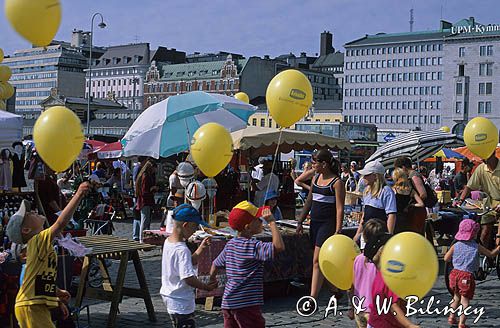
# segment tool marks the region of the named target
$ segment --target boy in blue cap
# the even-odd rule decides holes
[[[200,281],[196,276],[196,272],[195,268],[198,258],[209,244],[209,238],[205,238],[201,243],[197,250],[192,254],[186,244],[187,239],[197,230],[199,225],[209,226],[202,220],[201,216],[195,208],[187,204],[182,204],[173,210],[174,227],[172,233],[164,242],[162,260],[162,284],[160,293],[166,305],[174,328],[181,327],[189,328],[196,327],[194,318],[195,302],[194,288],[210,291],[218,287],[218,281],[212,281],[207,284]]]

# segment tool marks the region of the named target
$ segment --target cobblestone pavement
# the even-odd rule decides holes
[[[310,317],[300,317],[296,311],[296,302],[307,292],[291,285],[286,296],[267,298],[263,307],[263,311],[267,327],[355,327],[355,323],[347,318],[347,302],[345,297],[339,301],[337,317],[330,314],[325,320],[324,316],[330,295],[325,288],[318,301],[319,311]],[[161,252],[159,248],[154,251],[142,253],[141,257],[157,317],[157,322],[153,323],[148,320],[146,309],[143,300],[125,297],[119,307],[120,311],[115,327],[140,327],[146,325],[150,327],[171,327],[166,309],[159,294],[161,283]],[[495,272],[485,281],[478,283],[475,297],[471,304],[475,309],[484,308],[484,313],[476,324],[471,323],[477,315],[469,316],[468,324],[474,327],[500,327],[500,283]],[[91,327],[105,327],[110,306],[108,302],[85,299],[84,305],[90,304],[90,321]],[[220,307],[216,306],[214,311],[204,311],[201,303],[197,305],[196,319],[198,327],[224,327]],[[431,310],[442,309],[450,300],[446,290],[443,276],[439,276],[435,286],[427,298],[426,303],[430,296],[435,296],[436,300],[432,306]],[[448,327],[446,316],[434,313],[430,315],[416,315],[411,317],[413,321],[423,327]],[[115,235],[130,237],[131,233],[131,222],[117,222]],[[138,283],[131,263],[127,271],[126,284],[138,288]],[[114,278],[118,265],[115,260],[110,269],[111,273]],[[425,310],[427,303],[414,308]],[[157,228],[159,223],[153,223],[153,228]],[[438,299],[440,304],[436,305]]]

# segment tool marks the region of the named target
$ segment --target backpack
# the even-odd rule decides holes
[[[423,182],[427,197],[424,201],[424,203],[425,207],[429,208],[433,208],[436,204],[438,201],[437,195],[436,193],[430,185],[421,178]],[[413,183],[413,180],[410,179],[411,184],[413,189],[417,190],[416,189]]]

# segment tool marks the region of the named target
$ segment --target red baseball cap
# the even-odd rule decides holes
[[[244,230],[245,226],[250,223],[255,219],[257,219],[262,216],[262,212],[265,207],[259,208],[247,201],[243,201],[238,204],[234,206],[229,215],[228,221],[231,228],[235,230],[240,231]]]

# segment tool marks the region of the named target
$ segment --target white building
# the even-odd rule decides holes
[[[473,17],[454,24],[453,34],[445,38],[445,64],[444,69],[447,76],[444,87],[444,101],[442,119],[443,125],[449,126],[455,132],[462,132],[469,120],[477,116],[482,116],[491,119],[496,126],[500,128],[500,25],[484,25],[476,23]]]
[[[405,132],[419,127],[424,130],[437,129],[442,125],[441,118],[441,112],[443,108],[443,89],[445,84],[443,59],[444,53],[444,36],[450,33],[443,23],[439,31],[368,35],[346,44],[344,75],[344,121],[358,123],[369,123],[377,125],[380,136],[396,132]]]

